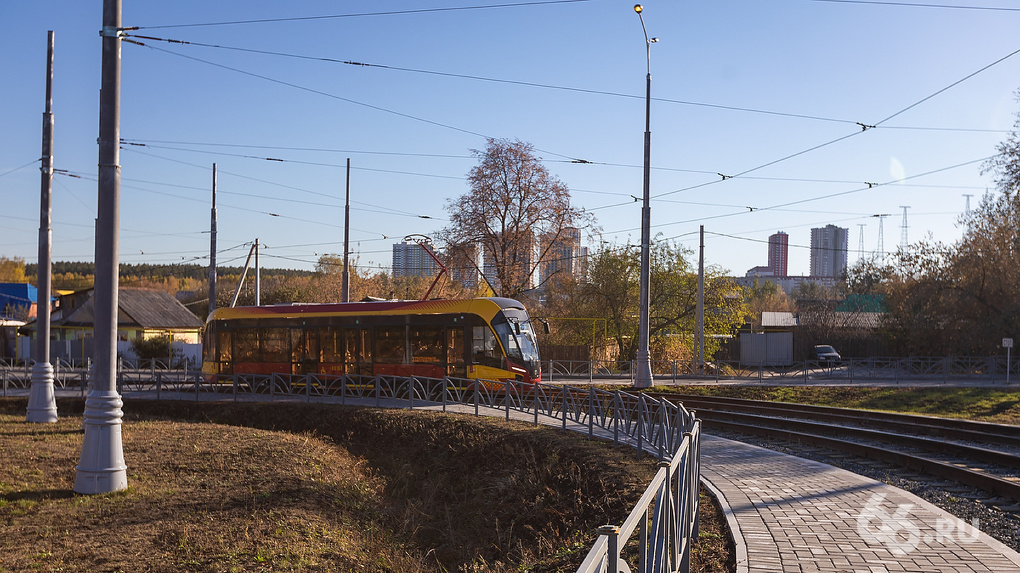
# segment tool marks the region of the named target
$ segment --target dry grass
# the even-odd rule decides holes
[[[651,459],[638,460],[632,452],[568,433],[486,419],[412,412],[278,404],[207,404],[133,401],[127,404],[123,438],[130,488],[124,492],[101,496],[79,496],[71,491],[82,438],[79,401],[59,401],[60,422],[50,425],[25,424],[25,400],[9,399],[0,402],[0,571],[573,571],[592,542],[597,525],[624,517],[655,471]],[[698,570],[712,573],[733,570],[727,528],[706,498],[702,500],[702,538],[694,554]]]

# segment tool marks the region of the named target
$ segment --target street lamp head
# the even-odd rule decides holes
[[[642,5],[638,4],[637,3],[634,7],[635,12],[639,14],[641,13],[643,9]]]

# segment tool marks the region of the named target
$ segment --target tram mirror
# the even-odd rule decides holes
[[[514,324],[515,328],[515,334],[520,335],[521,333],[520,323],[519,322],[515,322]]]

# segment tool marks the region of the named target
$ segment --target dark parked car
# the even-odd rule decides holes
[[[840,355],[831,345],[817,345],[813,348],[815,360],[823,363],[832,364],[842,360]]]

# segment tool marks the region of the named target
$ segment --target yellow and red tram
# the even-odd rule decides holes
[[[461,300],[379,301],[326,304],[294,304],[216,309],[207,321],[203,347],[203,372],[209,380],[237,374],[325,374],[421,376],[497,380],[516,380],[529,383],[540,383],[541,371],[535,332],[525,307],[514,299],[492,297]]]

